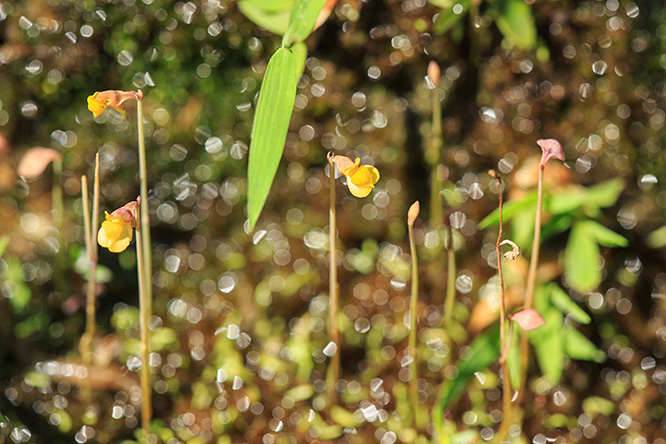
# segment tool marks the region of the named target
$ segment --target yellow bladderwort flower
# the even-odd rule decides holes
[[[368,196],[378,181],[380,177],[378,169],[370,165],[360,165],[360,158],[356,158],[354,161],[344,156],[332,156],[330,160],[337,165],[338,169],[347,179],[347,184],[352,195],[358,198],[362,198]]]
[[[101,114],[109,107],[116,109],[124,118],[126,114],[124,107],[124,102],[131,100],[141,100],[143,97],[143,92],[109,90],[101,92],[96,92],[87,98],[88,108],[96,118]]]
[[[105,212],[106,216],[105,221],[103,221],[98,232],[97,238],[99,245],[114,253],[119,253],[125,250],[129,245],[132,239],[133,229],[136,225],[136,210],[138,203],[135,200],[114,211],[110,214]]]

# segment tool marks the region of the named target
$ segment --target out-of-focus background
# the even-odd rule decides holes
[[[590,318],[564,311],[559,322],[567,337],[549,333],[551,356],[531,361],[523,426],[511,434],[515,442],[665,443],[666,407],[666,217],[664,141],[666,16],[663,3],[617,1],[511,1],[339,0],[327,21],[307,39],[308,57],[298,90],[284,155],[267,203],[254,232],[246,227],[247,156],[257,95],[266,64],[282,39],[248,20],[236,2],[34,0],[0,2],[0,233],[10,240],[0,262],[0,443],[120,442],[133,439],[141,418],[137,401],[138,302],[134,245],[118,255],[101,250],[93,402],[81,402],[79,341],[85,328],[85,259],[80,176],[91,175],[95,152],[101,156],[102,209],[112,211],[138,196],[136,107],[128,103],[127,120],[110,111],[95,120],[85,101],[95,90],[144,90],[155,287],[152,356],[156,443],[416,442],[403,423],[406,412],[409,255],[405,211],[417,198],[423,205],[416,231],[422,287],[419,295],[420,401],[431,409],[443,384],[457,379],[473,339],[497,319],[496,226],[479,223],[497,207],[497,191],[487,172],[491,168],[503,174],[507,201],[522,202],[507,220],[508,235],[529,255],[534,218],[532,196],[540,152],[536,139],[557,138],[564,146],[567,162],[550,161],[544,175],[547,197],[565,196],[546,209],[539,279],[563,290]],[[355,199],[340,185],[338,195],[342,344],[341,410],[327,414],[326,393],[328,198],[325,155],[330,151],[376,165],[382,176],[369,198]],[[497,363],[475,370],[460,398],[445,407],[445,417],[470,443],[490,440],[502,416]],[[438,231],[428,223],[429,166],[423,155],[431,136],[433,85],[424,78],[431,59],[440,65],[443,144],[438,175],[443,184],[443,227]],[[16,171],[19,160],[36,145],[51,148],[63,154],[62,172],[25,181]],[[453,324],[441,327],[446,282],[445,232],[455,230],[457,300]],[[521,306],[527,262],[524,256],[508,267],[507,288],[512,309]],[[55,180],[63,187],[64,232],[54,230],[51,192]],[[590,233],[597,222],[627,239],[627,246],[610,247]]]

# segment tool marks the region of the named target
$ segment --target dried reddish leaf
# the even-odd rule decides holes
[[[36,147],[29,150],[20,162],[17,170],[19,175],[27,179],[33,179],[40,176],[51,162],[62,159],[62,155],[57,151],[52,149],[41,147]]]

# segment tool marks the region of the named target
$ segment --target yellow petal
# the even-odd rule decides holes
[[[350,191],[352,195],[358,198],[363,198],[369,195],[374,187],[373,185],[364,184],[359,186],[350,181],[347,182]]]
[[[99,93],[97,92],[91,96],[87,97],[88,108],[93,114],[96,118],[97,117],[102,114],[106,107],[106,103],[98,98]]]
[[[107,212],[106,220],[102,224],[98,234],[98,242],[101,247],[108,248],[111,252],[118,253],[124,251],[130,244],[132,237],[132,229],[131,225],[122,220],[122,218],[111,216]]]
[[[125,250],[129,245],[131,241],[131,236],[129,237],[124,237],[110,244],[109,244],[108,248],[110,252],[115,253],[119,253]]]
[[[373,166],[366,166],[366,167],[370,173],[372,178],[372,183],[375,184],[379,181],[380,177],[380,174],[377,168]]]

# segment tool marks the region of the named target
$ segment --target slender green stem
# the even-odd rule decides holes
[[[149,302],[146,307],[149,318],[152,314],[152,258],[150,226],[149,203],[147,181],[146,152],[145,144],[143,110],[143,94],[140,90],[138,94],[137,107],[138,141],[139,163],[140,191],[141,198],[140,207],[140,222],[142,234],[142,244],[144,269],[146,278],[144,282],[146,295]]]
[[[335,385],[339,378],[340,370],[340,340],[337,322],[337,315],[339,302],[337,276],[336,242],[337,238],[336,213],[335,172],[335,164],[331,161],[329,156],[330,195],[329,210],[329,243],[330,247],[329,272],[329,298],[330,302],[329,317],[329,333],[331,341],[335,344],[336,348],[335,353],[331,358],[331,368],[330,368],[328,385],[330,406],[337,404],[337,391]]]
[[[457,271],[455,256],[454,241],[454,228],[450,226],[447,249],[447,279],[446,294],[444,312],[444,320],[445,326],[448,325],[452,318],[455,301],[456,292],[455,283]]]
[[[533,308],[533,300],[536,284],[537,269],[538,265],[540,249],[542,210],[543,188],[543,176],[544,168],[539,165],[538,183],[537,188],[537,203],[534,227],[534,233],[532,249],[526,287],[525,298],[525,308]],[[520,347],[520,379],[518,404],[520,403],[524,395],[527,375],[527,371],[530,349],[529,350],[528,336],[525,332],[521,332]]]
[[[410,397],[410,401],[412,405],[412,424],[418,428],[417,410],[418,404],[418,376],[417,353],[417,333],[418,329],[417,320],[418,298],[419,281],[418,280],[418,261],[415,243],[413,225],[408,223],[410,251],[412,263],[411,276],[410,318],[409,349],[411,356],[411,362],[410,366],[412,373],[409,385]]]
[[[95,234],[98,228],[100,192],[99,175],[99,154],[97,154],[95,159],[94,172],[92,223],[91,222],[87,178],[83,175],[81,179],[84,223],[84,234],[87,253],[90,265],[89,270],[86,303],[86,330],[82,338],[81,343],[83,362],[85,366],[89,368],[92,362],[93,352],[93,342],[96,330],[96,271],[98,260],[98,252],[97,243],[95,240]],[[82,398],[90,400],[90,386],[88,384]]]
[[[432,123],[430,139],[428,148],[426,152],[426,159],[430,169],[430,206],[429,210],[431,230],[437,227],[442,223],[441,183],[438,172],[441,150],[443,143],[442,138],[441,119],[442,121],[441,112],[440,89],[437,85],[432,91]]]
[[[55,258],[55,263],[56,267],[54,280],[56,289],[63,296],[68,293],[68,280],[66,276],[66,249],[64,231],[64,208],[62,187],[61,183],[62,167],[62,159],[55,159],[53,163],[52,203],[53,217],[53,224],[57,234],[56,234],[59,246]]]
[[[150,305],[151,301],[146,291],[146,281],[143,245],[143,232],[141,224],[137,224],[136,231],[137,264],[139,295],[140,319],[140,348],[141,370],[142,412],[141,416],[142,420],[142,427],[144,431],[144,439],[150,432],[150,423],[152,415],[152,408],[149,360],[149,334],[148,323],[149,313],[148,308]],[[137,207],[137,216],[140,216],[141,212]]]
[[[499,204],[498,208],[499,214],[499,223],[498,236],[496,244],[496,251],[499,281],[500,303],[500,347],[501,351],[500,362],[503,379],[502,383],[503,389],[502,420],[497,437],[497,443],[505,439],[511,420],[511,398],[510,375],[508,368],[507,360],[509,345],[506,341],[505,333],[506,313],[506,304],[502,266],[502,260],[501,245],[503,233],[503,196],[501,186],[502,185],[500,176],[495,173],[495,177],[497,185]]]

